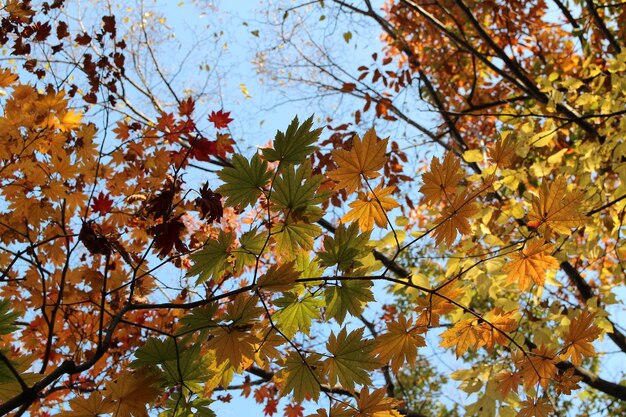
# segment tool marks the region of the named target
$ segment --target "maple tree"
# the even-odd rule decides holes
[[[237,151],[228,126],[238,117],[236,110],[203,107],[201,96],[178,93],[156,59],[145,20],[159,17],[142,10],[140,22],[124,33],[116,16],[104,13],[91,28],[66,17],[72,9],[62,1],[36,3],[8,0],[0,12],[3,48],[15,58],[0,69],[2,92],[0,180],[3,205],[0,214],[0,414],[78,416],[212,416],[212,401],[231,401],[230,391],[253,397],[269,416],[279,413],[279,399],[288,401],[281,410],[286,416],[371,416],[502,415],[535,416],[605,407],[617,415],[626,408],[626,385],[597,374],[607,359],[605,344],[626,355],[626,340],[619,319],[624,283],[622,228],[624,195],[626,53],[623,48],[626,12],[624,6],[555,2],[564,20],[547,19],[550,8],[543,2],[389,1],[382,10],[338,0],[313,4],[322,14],[329,8],[375,22],[385,42],[381,56],[346,81],[315,62],[314,68],[330,78],[319,86],[364,100],[351,125],[331,127],[329,138],[313,117],[289,120],[271,143],[254,152]],[[363,119],[367,114],[386,123],[406,123],[442,149],[426,160],[412,160],[396,138],[384,138]],[[443,376],[421,349],[449,352],[468,367]],[[460,389],[474,397],[464,410],[439,398],[448,377],[460,381]],[[416,105],[434,110],[440,124],[428,129],[399,103],[413,92]],[[165,105],[142,75],[152,69],[175,104]],[[127,66],[147,47],[148,67]],[[127,89],[133,86],[147,107],[135,106]],[[301,8],[292,7],[281,15],[284,26]],[[197,171],[204,173],[202,181],[188,179]],[[576,400],[581,391],[593,401]]]

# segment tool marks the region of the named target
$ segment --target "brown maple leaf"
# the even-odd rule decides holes
[[[206,182],[200,190],[200,197],[195,200],[195,204],[199,209],[201,213],[201,218],[203,219],[207,218],[207,222],[211,223],[220,220],[223,215],[223,207],[221,201],[222,195],[218,193],[214,193],[208,186]]]

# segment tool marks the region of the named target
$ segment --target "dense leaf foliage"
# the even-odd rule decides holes
[[[328,137],[314,117],[287,120],[269,145],[249,153],[235,146],[229,127],[239,116],[177,92],[157,62],[144,20],[124,31],[114,15],[102,15],[91,29],[66,17],[72,6],[62,1],[36,3],[9,0],[2,5],[0,42],[15,59],[0,68],[1,105],[0,189],[0,414],[80,416],[213,416],[211,402],[231,400],[227,390],[253,397],[271,417],[282,399],[284,415],[383,417],[455,415],[545,416],[610,406],[616,416],[626,408],[626,385],[601,375],[607,349],[626,355],[626,339],[619,321],[624,293],[624,243],[621,238],[625,205],[626,95],[625,7],[587,2],[570,6],[556,1],[565,21],[554,21],[545,2],[389,1],[382,10],[342,1],[304,5],[374,20],[385,42],[382,54],[347,81],[333,76],[325,87],[364,100],[364,107],[354,111],[355,133],[347,123]],[[441,148],[428,160],[412,161],[394,138],[382,138],[376,129],[359,125],[369,110],[376,121],[409,124]],[[176,104],[164,105],[142,81],[141,47]],[[399,103],[411,93],[438,117],[435,129],[423,128]],[[472,396],[463,409],[439,397],[449,378],[460,381],[460,389]],[[447,374],[431,364],[425,353],[426,348],[468,365]],[[151,108],[137,109],[126,92],[131,85],[144,95]],[[299,6],[280,14],[283,26],[301,10]],[[350,31],[340,35],[347,44],[354,39]],[[137,41],[133,29],[146,35]]]

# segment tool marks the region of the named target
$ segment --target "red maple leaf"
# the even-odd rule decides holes
[[[161,259],[166,256],[175,248],[180,253],[187,252],[187,247],[182,241],[180,236],[186,228],[180,217],[179,216],[168,221],[151,227],[150,230],[154,237],[154,248],[160,251],[158,255]]]
[[[285,406],[284,413],[285,417],[303,417],[303,415],[304,407],[298,404],[289,404]]]
[[[190,157],[198,160],[207,162],[210,161],[209,156],[217,154],[217,143],[214,141],[210,141],[205,138],[197,138],[191,141],[190,143],[192,147],[190,153]]]
[[[217,154],[221,157],[225,157],[227,153],[233,153],[234,151],[233,144],[234,146],[235,142],[229,134],[217,134],[216,143],[217,150]]]
[[[98,196],[94,197],[93,202],[91,208],[94,212],[96,212],[102,216],[110,212],[112,208],[113,202],[108,195],[106,195],[101,191]]]
[[[278,401],[273,399],[268,399],[268,400],[265,407],[264,408],[264,414],[270,416],[271,416],[278,411],[277,410]]]
[[[189,97],[180,102],[178,110],[180,116],[191,116],[194,110],[195,104],[194,100],[190,97]]]
[[[213,112],[209,115],[208,120],[214,124],[217,129],[225,128],[228,127],[229,123],[233,121],[233,119],[229,118],[231,112],[223,112],[223,110],[219,110],[218,112]]]
[[[209,223],[220,220],[223,215],[223,209],[221,201],[222,196],[218,193],[213,193],[206,182],[200,190],[200,197],[195,200],[195,203],[198,207],[202,215],[201,216],[202,219],[206,218]]]

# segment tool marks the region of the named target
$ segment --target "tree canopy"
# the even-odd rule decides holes
[[[215,62],[173,63],[166,15],[144,4],[95,3],[85,9],[79,1],[4,1],[1,10],[0,129],[0,414],[72,417],[214,416],[213,402],[252,396],[266,415],[377,417],[611,415],[626,413],[626,339],[624,321],[626,247],[621,238],[626,200],[626,4],[604,1],[491,1],[437,0],[269,2],[253,27],[241,24],[258,43],[255,61],[260,79],[293,99],[320,96],[318,112],[286,120],[270,142],[248,149],[232,123],[250,117],[210,99],[223,33],[219,28],[189,48],[207,44]],[[374,54],[357,63],[337,51],[365,41]],[[194,10],[220,13],[203,2],[192,2]],[[250,96],[244,82],[238,92]]]

